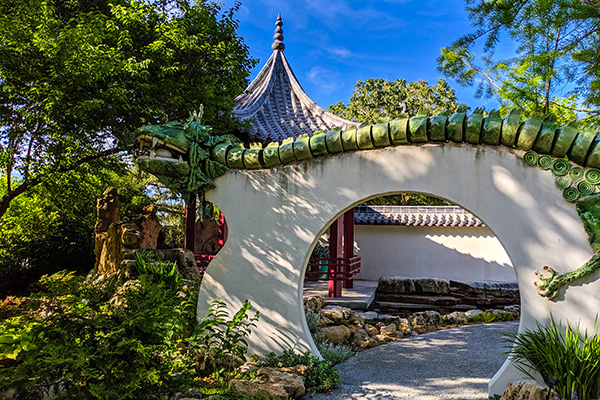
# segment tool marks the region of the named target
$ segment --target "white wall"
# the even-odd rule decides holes
[[[223,211],[229,227],[228,241],[211,263],[201,285],[198,302],[198,316],[204,316],[214,299],[223,299],[231,310],[237,310],[247,298],[262,315],[248,342],[250,354],[289,349],[318,353],[307,326],[303,308],[304,271],[316,242],[330,224],[346,210],[374,197],[400,192],[413,192],[436,195],[457,204],[480,218],[494,231],[512,260],[519,285],[522,306],[520,330],[535,328],[537,323],[548,323],[552,315],[556,321],[569,321],[591,331],[600,306],[600,271],[579,280],[563,289],[554,301],[537,295],[534,273],[547,264],[562,273],[582,266],[593,254],[585,231],[574,205],[565,201],[552,173],[524,165],[521,151],[500,147],[459,145],[448,143],[401,146],[339,154],[264,170],[233,170],[216,179],[216,188],[206,193],[206,200],[215,204]],[[507,383],[525,376],[508,360],[490,383],[490,393],[503,393]]]
[[[355,238],[362,261],[361,273],[357,279],[376,280],[381,276],[434,277],[470,282],[477,281],[516,282],[516,277],[508,255],[492,231],[486,227],[422,227],[394,225],[355,225]]]

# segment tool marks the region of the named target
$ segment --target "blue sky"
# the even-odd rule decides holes
[[[358,79],[383,78],[389,80],[403,78],[409,81],[423,79],[432,84],[442,75],[437,71],[436,59],[440,53],[440,49],[472,29],[465,10],[463,1],[399,0],[242,0],[242,7],[237,15],[240,25],[238,32],[249,46],[251,56],[261,61],[252,71],[251,80],[255,77],[272,52],[271,46],[277,14],[281,12],[286,47],[285,54],[303,88],[311,98],[323,107],[341,101],[347,102]],[[499,106],[495,99],[474,98],[475,88],[462,88],[455,81],[445,78],[456,91],[460,101],[474,108],[481,105],[489,109]],[[233,4],[233,0],[226,0],[226,6]]]

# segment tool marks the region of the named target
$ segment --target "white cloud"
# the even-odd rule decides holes
[[[314,66],[306,75],[308,81],[319,88],[322,92],[326,93],[330,93],[343,87],[343,82],[339,79],[339,75],[337,72],[318,66]]]

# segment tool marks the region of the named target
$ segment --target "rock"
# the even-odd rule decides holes
[[[383,335],[379,334],[381,335],[375,335],[374,338],[380,343],[387,343],[393,340],[393,338],[389,336]]]
[[[350,322],[352,322],[358,324],[364,324],[364,318],[359,314],[353,311],[351,311],[350,314],[350,319],[349,317]]]
[[[418,312],[413,314],[408,317],[408,319],[412,325],[438,325],[442,323],[442,317],[438,312],[434,311],[426,311],[424,312]]]
[[[478,315],[483,313],[483,311],[479,309],[474,309],[476,310],[469,310],[465,312],[465,314],[469,321],[471,321],[474,315]]]
[[[250,373],[256,371],[259,369],[255,362],[249,361],[240,366],[238,370],[241,374]]]
[[[366,312],[357,312],[356,314],[360,316],[363,320],[367,320],[368,319],[373,320],[378,318],[378,313],[373,311],[368,311]]]
[[[414,280],[415,288],[417,293],[422,294],[436,294],[440,295],[443,294],[447,294],[450,292],[450,288],[449,281],[435,278],[419,278]]]
[[[398,323],[398,331],[403,335],[410,335],[412,331],[413,331],[412,326],[408,319],[404,318],[399,318]]]
[[[413,279],[402,277],[387,276],[389,277],[380,277],[378,281],[377,291],[384,293],[414,293],[416,289]]]
[[[254,397],[264,399],[270,399],[272,398],[285,400],[289,398],[288,393],[282,385],[271,385],[252,380],[254,381],[233,379],[229,381],[229,389],[234,392],[244,397]]]
[[[195,230],[196,228],[195,235],[194,252],[203,252],[214,253],[219,250],[219,223],[209,216],[207,216],[201,220],[199,215],[196,219]]]
[[[319,321],[319,325],[330,325],[334,323],[332,320],[322,315]]]
[[[293,367],[287,367],[279,369],[282,370],[280,371],[299,375],[305,377],[307,377],[310,371],[308,367],[305,365],[300,364]]]
[[[442,317],[444,322],[449,323],[463,324],[467,324],[468,322],[468,318],[464,312],[461,312],[455,311]]]
[[[15,399],[16,391],[15,389],[9,389],[4,395],[2,398],[2,400],[11,400]]]
[[[260,369],[257,374],[257,379],[262,382],[281,385],[287,393],[287,397],[297,398],[305,395],[304,377],[298,373],[295,367],[294,368],[278,369],[265,367]]]
[[[381,327],[380,331],[382,336],[383,335],[388,336],[393,338],[397,337],[397,329],[396,324],[392,323],[388,325],[386,325]]]
[[[370,337],[364,329],[359,329],[354,335],[353,341],[356,346],[361,349],[365,349],[373,347],[377,345],[378,344],[377,340],[374,339]]]
[[[355,334],[355,332],[362,328],[362,326],[356,325],[349,325],[347,326],[350,331],[351,335]]]
[[[335,344],[340,344],[349,339],[351,335],[350,329],[348,327],[341,325],[331,326],[320,328],[320,333],[324,340],[327,340]]]
[[[115,187],[107,189],[103,194],[102,197],[98,198],[96,206],[97,210],[97,219],[94,227],[95,237],[95,241],[94,252],[96,260],[95,263],[95,268],[97,271],[100,261],[100,259],[109,228],[112,224],[118,222],[120,218],[120,209],[121,205],[117,190]]]
[[[164,262],[176,262],[178,270],[184,280],[199,281],[201,278],[195,259],[193,252],[187,249],[181,248],[175,248],[173,249],[166,249],[156,250],[157,256]]]
[[[335,321],[346,320],[350,319],[351,310],[350,308],[335,306],[328,306],[321,309],[321,314]]]
[[[500,400],[546,400],[548,397],[548,387],[533,380],[521,380],[509,383],[505,391]],[[549,397],[553,399],[557,394],[553,391]]]
[[[368,324],[364,325],[364,330],[366,331],[369,336],[374,336],[379,334],[380,333],[378,329],[371,325]]]
[[[323,297],[310,297],[304,300],[304,308],[305,310],[309,310],[309,309],[316,313],[319,313],[322,308],[324,307],[325,303],[325,298]]]
[[[145,249],[155,249],[158,247],[159,237],[162,230],[162,226],[156,214],[158,210],[154,204],[151,204],[144,207],[140,217],[134,223],[141,229],[142,235],[141,241],[138,247]]]

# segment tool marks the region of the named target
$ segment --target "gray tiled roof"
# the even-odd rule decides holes
[[[484,227],[485,225],[482,221],[467,211],[459,207],[453,206],[357,206],[355,209],[355,224],[360,225],[392,225],[415,226],[448,227]]]
[[[313,131],[320,130],[327,131],[335,127],[345,127],[358,124],[339,117],[327,111],[315,103],[304,91],[295,76],[283,52],[283,37],[281,27],[282,23],[279,16],[277,23],[273,53],[260,72],[244,93],[237,97],[233,111],[234,115],[244,120],[251,119],[251,127],[248,133],[251,139],[264,143],[275,141],[280,141],[288,137],[296,137],[302,134],[312,135]]]

